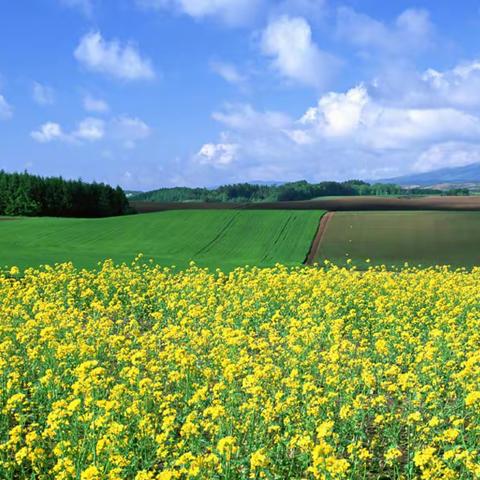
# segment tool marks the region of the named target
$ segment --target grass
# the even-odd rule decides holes
[[[330,222],[321,243],[317,257],[319,263],[326,259],[340,265],[345,265],[350,258],[354,265],[365,266],[365,260],[370,258],[373,265],[399,266],[407,262],[411,265],[433,266],[438,264],[469,268],[480,264],[480,212],[337,212]]]
[[[60,262],[71,261],[78,267],[91,267],[101,260],[111,258],[116,262],[130,262],[139,252],[163,265],[174,265],[183,268],[192,260],[203,266],[228,270],[241,265],[271,266],[278,262],[288,265],[297,265],[302,263],[310,246],[323,211],[290,211],[190,210],[186,211],[173,211],[121,217],[93,219],[26,218],[0,222],[0,266],[16,265],[22,268]]]

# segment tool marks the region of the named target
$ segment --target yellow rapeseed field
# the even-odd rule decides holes
[[[464,479],[480,478],[480,269],[453,272],[445,268],[391,272],[376,268],[362,273],[329,265],[322,268],[240,268],[228,274],[203,270],[193,266],[181,273],[138,261],[130,266],[115,266],[108,261],[96,271],[76,271],[70,263],[21,273],[14,268],[0,276],[0,479],[136,479],[391,479],[395,478]]]

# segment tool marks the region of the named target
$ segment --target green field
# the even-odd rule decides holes
[[[80,267],[92,267],[100,260],[111,258],[116,262],[131,262],[139,252],[163,265],[183,267],[191,260],[195,260],[199,265],[214,268],[219,267],[227,270],[242,265],[270,266],[278,262],[288,265],[302,264],[316,231],[322,211],[279,211],[203,210],[165,212],[99,219],[22,218],[9,221],[0,221],[0,265],[25,267],[69,261]]]
[[[337,212],[330,221],[319,248],[316,259],[320,262],[326,259],[340,265],[345,265],[349,257],[355,265],[366,267],[365,259],[371,259],[371,263],[376,265],[399,266],[407,262],[411,265],[421,265],[425,266],[450,264],[455,267],[471,267],[480,264],[480,212],[426,212],[422,211],[410,212],[392,211],[388,212]]]

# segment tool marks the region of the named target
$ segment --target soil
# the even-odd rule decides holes
[[[344,197],[310,200],[306,201],[296,201],[253,203],[176,202],[131,202],[131,206],[140,213],[154,212],[172,210],[197,209],[245,209],[260,210],[264,209],[301,210],[355,211],[382,210],[437,210],[480,211],[480,196],[445,197],[441,196],[415,197],[376,197],[372,196]]]
[[[324,214],[320,220],[318,229],[312,243],[304,264],[309,265],[314,265],[320,245],[329,223],[334,216],[334,212],[328,212]]]

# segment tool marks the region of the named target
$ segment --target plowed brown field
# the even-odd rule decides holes
[[[451,197],[441,196],[417,197],[390,197],[359,196],[355,197],[330,197],[322,199],[303,201],[270,202],[254,203],[227,203],[193,202],[131,202],[132,207],[140,213],[171,210],[210,209],[246,209],[261,210],[265,209],[298,210],[358,211],[379,210],[447,210],[480,211],[480,196]]]

